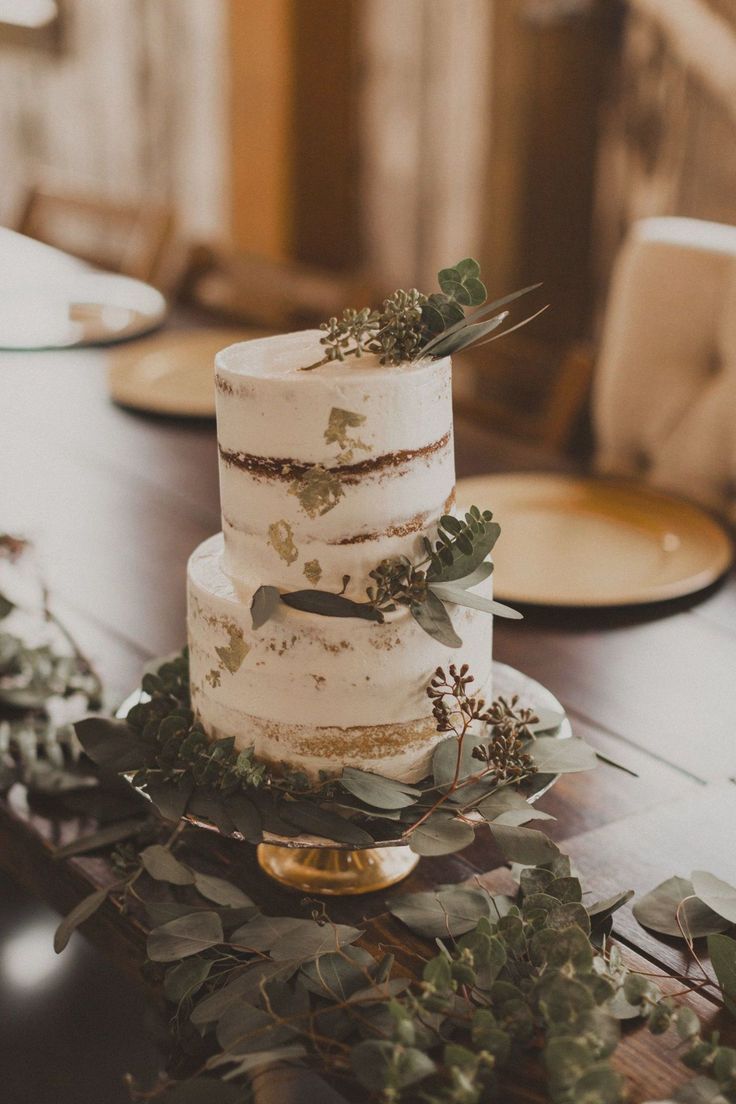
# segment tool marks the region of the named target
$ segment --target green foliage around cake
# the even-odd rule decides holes
[[[507,318],[509,312],[500,309],[542,285],[533,285],[486,304],[487,290],[481,279],[480,266],[474,258],[465,258],[438,273],[439,290],[426,295],[416,289],[396,291],[385,299],[380,310],[347,308],[340,318],[333,317],[321,325],[323,335],[321,342],[326,351],[323,359],[306,370],[349,357],[360,358],[367,354],[377,354],[381,364],[400,364],[426,357],[444,357],[485,339],[493,340],[503,333],[489,337]],[[508,333],[530,321],[542,311],[538,311],[504,332]],[[477,308],[467,315],[467,308]]]
[[[137,916],[147,930],[147,974],[170,1007],[174,1061],[152,1086],[132,1085],[134,1098],[169,1104],[246,1104],[257,1099],[282,1099],[290,1075],[317,1099],[343,1104],[360,1099],[372,1104],[503,1104],[521,1068],[553,1104],[624,1104],[631,1094],[616,1053],[625,1027],[636,1021],[662,1040],[664,1062],[678,1058],[695,1075],[662,1104],[732,1104],[736,1099],[736,1051],[707,1029],[688,1000],[705,985],[699,977],[681,978],[676,998],[668,994],[650,965],[641,973],[627,965],[627,952],[610,939],[615,913],[633,897],[628,889],[598,901],[578,878],[567,856],[541,832],[508,826],[493,833],[501,853],[514,872],[503,894],[476,880],[388,898],[388,910],[406,930],[399,962],[391,949],[366,943],[361,928],[332,921],[324,905],[307,898],[285,915],[265,915],[234,878],[212,873],[193,858],[179,827],[139,850],[113,851],[119,880],[87,896],[61,923],[54,938],[57,951],[63,950],[74,931],[110,898]],[[713,1001],[736,1014],[732,988],[736,970],[736,939],[714,934],[707,944],[718,980],[704,977]],[[689,942],[693,964],[701,961]]]
[[[251,745],[238,751],[232,738],[210,740],[190,707],[188,660],[184,652],[144,676],[142,701],[132,707],[125,720],[91,716],[74,727],[86,754],[104,771],[123,773],[150,798],[163,817],[174,821],[186,815],[213,824],[224,834],[237,834],[255,844],[267,833],[287,837],[305,833],[355,849],[386,841],[401,841],[421,855],[440,855],[459,850],[472,841],[476,826],[517,824],[546,816],[532,806],[534,795],[554,774],[589,769],[597,764],[594,751],[579,738],[559,739],[556,733],[563,718],[558,714],[540,716],[513,699],[487,702],[473,691],[473,678],[466,665],[436,671],[427,689],[437,728],[444,738],[435,749],[429,775],[414,786],[352,767],[313,783],[300,771],[258,761]]]
[[[350,576],[343,579],[343,592],[337,593],[313,588],[292,592],[282,592],[276,587],[264,585],[256,589],[251,606],[253,629],[260,629],[276,612],[280,602],[298,610],[329,617],[354,618],[383,623],[386,615],[404,606],[423,630],[449,648],[462,646],[462,640],[454,629],[447,606],[459,605],[502,616],[516,618],[520,615],[505,605],[473,593],[471,589],[490,576],[494,565],[487,559],[500,533],[500,526],[494,521],[491,511],[471,506],[463,519],[447,514],[439,520],[435,543],[424,537],[425,557],[415,565],[404,555],[382,560],[369,574],[371,582],[366,591],[366,602],[357,602],[343,595]]]

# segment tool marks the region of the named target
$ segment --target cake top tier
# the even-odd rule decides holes
[[[377,376],[390,378],[397,376],[419,378],[438,362],[428,357],[399,364],[381,364],[377,353],[364,353],[359,357],[352,355],[343,360],[324,361],[325,349],[321,342],[324,333],[318,328],[246,341],[229,346],[217,353],[216,366],[218,377],[233,382],[250,379],[287,381],[307,387],[313,385],[314,380],[375,382]]]
[[[325,351],[320,330],[309,330],[239,343],[222,350],[216,358],[218,437],[221,450],[294,462],[319,463],[331,468],[386,454],[435,446],[441,438],[446,444],[452,429],[450,357],[434,360],[430,358],[396,365],[382,365],[375,353],[322,363]]]

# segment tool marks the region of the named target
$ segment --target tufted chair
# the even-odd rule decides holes
[[[600,473],[638,476],[655,485],[698,501],[736,523],[736,228],[688,218],[649,218],[634,225],[618,257],[611,286],[593,392],[593,418],[596,437],[595,466]]]

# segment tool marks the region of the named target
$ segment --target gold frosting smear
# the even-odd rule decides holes
[[[298,557],[298,551],[293,538],[293,532],[289,523],[283,519],[273,523],[269,527],[269,543],[275,550],[281,559],[288,565],[292,564]]]
[[[291,484],[289,492],[297,497],[302,507],[311,519],[325,514],[335,507],[344,493],[340,478],[336,472],[326,469],[321,465],[317,465]]]
[[[242,631],[233,623],[226,625],[230,640],[227,646],[216,647],[215,651],[223,667],[233,674],[240,668],[250,649],[244,640]]]
[[[318,559],[313,559],[304,564],[303,572],[308,581],[313,585],[316,586],[322,577],[322,569]]]
[[[336,443],[342,451],[338,458],[340,463],[350,463],[353,458],[354,451],[358,449],[369,452],[371,448],[358,438],[349,435],[348,430],[363,424],[366,420],[366,416],[355,412],[333,407],[330,413],[327,427],[324,433],[324,439],[329,444]]]

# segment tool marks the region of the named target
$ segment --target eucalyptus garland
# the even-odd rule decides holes
[[[453,266],[440,270],[437,277],[440,290],[427,295],[415,289],[396,291],[384,300],[380,310],[346,308],[340,319],[333,317],[321,325],[325,355],[323,359],[303,370],[310,370],[334,361],[343,361],[348,357],[360,358],[367,354],[377,354],[381,364],[402,364],[426,357],[438,358],[450,355],[482,340],[491,341],[524,325],[540,314],[541,310],[506,330],[489,338],[507,319],[509,312],[498,310],[542,285],[533,285],[486,304],[487,290],[480,277],[480,265],[472,258],[465,258]],[[466,316],[466,308],[478,308]]]
[[[273,586],[263,584],[255,592],[251,605],[252,624],[255,631],[263,626],[275,613],[280,603],[309,613],[332,617],[354,618],[383,623],[387,614],[405,607],[424,631],[450,648],[461,647],[462,641],[454,628],[446,606],[460,605],[503,617],[518,618],[522,615],[505,605],[476,594],[472,589],[493,574],[493,563],[487,560],[500,534],[500,526],[493,519],[492,512],[472,505],[462,519],[451,515],[442,516],[438,523],[435,544],[423,537],[425,557],[414,565],[405,555],[384,559],[368,574],[373,583],[367,587],[365,602],[358,602],[346,597],[344,593],[351,576],[344,576],[342,592],[336,593],[313,588],[285,593]]]
[[[633,896],[630,891],[591,902],[568,859],[541,831],[509,828],[496,837],[506,860],[514,865],[519,889],[514,897],[495,894],[475,883],[441,886],[430,892],[391,896],[389,911],[422,941],[410,942],[398,964],[392,953],[368,950],[361,929],[332,922],[321,903],[302,901],[306,915],[265,916],[237,884],[199,868],[180,853],[183,831],[179,824],[163,843],[151,843],[133,858],[119,849],[115,858],[120,880],[84,899],[60,925],[54,944],[60,952],[74,931],[111,895],[127,909],[142,910],[148,925],[147,956],[171,1007],[171,1031],[187,1059],[188,1077],[161,1075],[156,1085],[140,1089],[130,1081],[132,1097],[168,1104],[237,1104],[254,1100],[253,1081],[273,1099],[281,1099],[289,1077],[297,1077],[308,1095],[342,1104],[358,1099],[383,1104],[474,1104],[507,1099],[506,1086],[521,1062],[542,1076],[553,1104],[618,1104],[628,1098],[628,1088],[614,1061],[623,1024],[643,1019],[652,1035],[664,1035],[667,1054],[679,1047],[681,1061],[698,1075],[674,1095],[683,1104],[720,1104],[736,1101],[736,1051],[705,1030],[691,1006],[663,993],[651,974],[631,972],[610,936],[613,914]],[[708,947],[717,979],[689,980],[679,996],[706,988],[712,999],[736,1015],[736,940],[722,933],[709,936]],[[731,926],[736,888],[702,873],[699,878],[709,904],[719,910],[721,930]]]
[[[89,757],[104,770],[124,773],[147,794],[165,818],[177,819],[187,814],[215,825],[224,835],[237,833],[253,844],[262,841],[264,832],[287,837],[305,833],[357,849],[385,841],[400,841],[420,855],[438,855],[460,850],[472,842],[478,824],[514,825],[543,815],[529,801],[555,774],[590,769],[596,765],[595,752],[579,738],[559,739],[555,734],[563,718],[557,712],[540,715],[520,705],[516,698],[488,703],[473,691],[473,677],[467,666],[437,669],[427,689],[442,740],[433,753],[431,774],[414,785],[348,766],[338,777],[322,776],[316,783],[299,771],[278,769],[257,760],[252,745],[238,751],[232,737],[211,741],[190,708],[188,657],[185,652],[144,676],[142,687],[146,698],[131,708],[125,720],[91,716],[75,725],[76,734]]]

